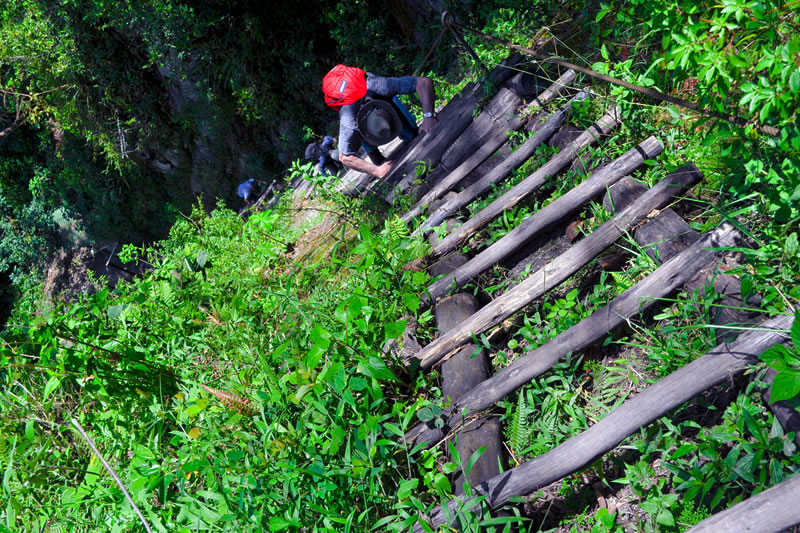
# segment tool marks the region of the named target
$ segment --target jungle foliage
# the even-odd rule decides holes
[[[237,171],[266,176],[288,166],[279,154],[291,154],[332,119],[313,88],[327,69],[339,60],[391,75],[412,72],[440,29],[436,17],[422,17],[412,45],[396,12],[397,4],[419,7],[420,2],[279,3],[265,9],[255,2],[149,0],[140,2],[9,0],[0,7],[0,127],[13,129],[0,140],[0,272],[24,290],[0,339],[0,530],[140,531],[140,524],[126,498],[71,424],[74,419],[87,429],[154,530],[404,531],[455,491],[447,475],[470,467],[477,458],[406,449],[402,435],[419,420],[434,421],[445,405],[435,378],[406,372],[393,350],[411,316],[419,323],[419,336],[432,335],[432,314],[421,311],[419,295],[430,282],[426,274],[402,269],[426,247],[396,218],[333,192],[321,179],[321,208],[340,217],[341,226],[311,254],[296,259],[290,251],[320,219],[292,223],[305,209],[287,196],[277,208],[242,218],[222,204],[196,202],[187,184],[192,171],[164,176],[152,167],[175,140],[229,140],[251,154]],[[800,15],[795,2],[726,0],[717,2],[615,1],[451,3],[459,22],[525,46],[554,36],[556,54],[642,85],[652,86],[746,120],[746,128],[645,99],[619,87],[595,85],[622,105],[631,139],[657,133],[664,140],[663,169],[650,168],[639,177],[648,183],[690,159],[706,174],[690,223],[701,232],[731,220],[745,233],[744,266],[733,271],[766,317],[799,304],[800,166],[796,110],[800,105]],[[798,405],[800,325],[796,320],[791,344],[765,353],[749,384],[732,383],[732,400],[720,408],[702,396],[630,438],[610,458],[616,477],[600,461],[559,488],[570,510],[561,525],[578,530],[619,531],[617,514],[594,509],[581,475],[632,493],[642,514],[635,528],[676,532],[800,471],[793,441],[764,406],[757,389],[767,365],[777,371],[777,396]],[[679,293],[651,317],[607,338],[604,344],[645,354],[638,365],[622,357],[605,363],[578,353],[501,403],[514,461],[541,455],[603,416],[635,389],[693,360],[717,342],[708,324],[717,304],[714,296]],[[58,220],[78,219],[89,240],[132,240],[123,254],[153,268],[143,276],[70,302],[41,296],[31,273],[68,234]],[[590,292],[571,286],[521,317],[522,326],[499,351],[484,335],[479,340],[501,365],[577,323],[656,267],[647,255],[628,241],[629,269],[605,274]],[[458,89],[445,75],[475,76],[483,69],[446,40],[429,66],[444,100]],[[483,237],[498,240],[545,199],[536,199],[493,224]],[[507,55],[506,49],[467,35],[482,61],[491,66]],[[474,290],[500,290],[509,282],[499,274]],[[596,151],[596,159],[625,149],[616,139]],[[464,504],[464,530],[477,530],[480,522]],[[588,226],[608,215],[594,205],[584,213]],[[759,124],[777,127],[778,137],[759,132]],[[522,519],[509,516],[494,519],[497,526]],[[309,170],[295,162],[290,177]],[[220,174],[227,190],[236,181]],[[214,161],[230,157],[221,147]]]

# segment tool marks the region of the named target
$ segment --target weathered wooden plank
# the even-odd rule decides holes
[[[397,194],[405,190],[416,176],[416,166],[421,159],[429,166],[440,165],[446,169],[458,167],[466,157],[477,150],[481,153],[482,159],[476,158],[473,168],[489,156],[507,140],[506,132],[518,129],[524,124],[522,118],[515,113],[522,99],[508,89],[502,88],[476,119],[472,121],[470,116],[470,123],[460,131],[456,131],[455,127],[447,117],[439,117],[437,128],[443,123],[449,139],[446,146],[442,147],[442,154],[436,151],[426,158],[416,158],[412,160],[414,164],[413,172],[409,173],[386,197],[387,202],[392,202]],[[396,172],[394,168],[387,178],[389,183],[393,183]],[[478,149],[487,142],[489,143],[485,150]],[[488,150],[493,145],[495,150]],[[406,169],[398,172],[408,172]]]
[[[510,100],[512,95],[516,107],[512,110],[503,111],[486,109],[464,132],[443,157],[436,172],[446,174],[432,189],[402,217],[407,222],[420,213],[421,208],[446,193],[490,156],[508,140],[508,132],[518,130],[524,123],[523,117],[514,113],[521,99],[505,88],[496,96],[503,102]],[[456,168],[452,172],[448,170],[452,168]]]
[[[561,219],[578,209],[593,198],[600,195],[605,189],[616,181],[639,167],[644,161],[655,158],[664,148],[655,137],[650,137],[618,158],[612,163],[595,172],[592,176],[525,220],[516,228],[476,256],[459,269],[432,284],[429,288],[430,297],[433,302],[447,293],[453,286],[460,287],[467,283],[482,272],[501,261]],[[435,258],[450,252],[461,243],[451,238],[452,234],[436,245],[428,257]],[[425,299],[427,303],[427,293]]]
[[[570,69],[567,70],[546,89],[527,105],[525,111],[527,115],[532,115],[559,95],[565,92],[575,80],[576,76],[576,72]]]
[[[458,141],[449,147],[442,156],[439,164],[447,169],[456,169],[470,156],[479,151],[488,141],[495,144],[495,150],[483,150],[487,157],[497,149],[508,137],[508,132],[518,130],[525,122],[524,117],[516,112],[523,100],[512,91],[503,86],[462,134]]]
[[[347,169],[340,178],[339,182],[336,186],[336,191],[353,196],[360,194],[366,190],[375,177],[371,175],[351,168],[345,167]],[[381,153],[386,154],[388,159],[394,159],[399,157],[402,153],[402,148],[403,142],[399,137],[380,147]],[[360,151],[359,157],[364,157],[363,151]]]
[[[552,158],[540,168],[481,211],[460,227],[452,235],[452,239],[460,242],[477,232],[492,220],[501,215],[505,210],[510,209],[544,184],[551,177],[555,175],[571,163],[579,151],[592,144],[601,136],[609,133],[619,124],[617,109],[604,116],[584,133],[569,147]],[[482,192],[480,185],[476,184],[474,189],[470,188],[463,191],[461,201],[449,206],[447,212],[443,212],[442,208],[431,216],[421,227],[428,228],[435,226],[454,211],[468,204],[475,196],[475,192]]]
[[[455,187],[479,165],[490,156],[503,144],[507,141],[506,133],[511,128],[507,128],[502,131],[502,135],[494,135],[485,140],[478,148],[471,146],[467,153],[473,152],[467,159],[451,172],[430,191],[423,196],[402,218],[407,224],[414,217],[419,215],[424,206],[429,205]],[[536,109],[547,104],[561,93],[575,78],[575,71],[569,70],[557,80],[531,103],[526,107],[526,113],[530,114]],[[442,163],[446,166],[453,166],[444,157]],[[513,129],[518,129],[521,123],[517,126],[515,121]]]
[[[788,340],[787,330],[791,327],[793,317],[784,315],[765,322],[756,330],[743,334],[732,344],[724,343],[632,397],[593,426],[548,452],[497,476],[473,490],[480,495],[486,495],[485,504],[490,508],[496,507],[516,496],[526,495],[585,467],[615,447],[627,437],[704,391],[743,371],[757,360],[757,356],[770,347]],[[445,515],[439,507],[430,514],[428,522],[435,527],[445,522]],[[447,504],[451,512],[458,506],[458,498]],[[421,526],[415,526],[414,531],[422,531]],[[707,531],[722,531],[727,530],[714,528]]]
[[[416,176],[416,166],[420,160],[429,167],[436,166],[447,149],[471,123],[473,118],[472,113],[475,106],[480,99],[484,87],[489,84],[501,85],[514,74],[514,70],[510,68],[522,61],[521,55],[513,54],[492,70],[485,82],[469,84],[458,96],[459,101],[456,105],[455,98],[446,106],[440,115],[437,125],[427,134],[419,135],[412,143],[402,158],[396,162],[388,176],[379,182],[373,182],[373,189],[387,189],[383,197],[391,204],[395,197],[409,186]]]
[[[557,111],[538,127],[533,135],[529,138],[515,151],[511,155],[500,162],[489,172],[474,183],[460,192],[453,198],[442,205],[427,218],[414,233],[429,231],[443,220],[452,216],[460,209],[467,205],[481,194],[486,192],[495,184],[503,180],[532,156],[536,149],[544,143],[564,122],[568,116],[570,109],[569,103]],[[587,93],[580,93],[573,98],[585,98]]]
[[[452,112],[447,115],[440,115],[438,122],[430,132],[420,135],[412,141],[411,145],[402,158],[394,163],[393,168],[383,180],[377,180],[373,182],[371,188],[387,188],[388,192],[384,196],[387,202],[391,203],[397,195],[407,188],[416,177],[416,169],[420,161],[427,166],[431,167],[436,165],[445,151],[463,132],[473,120],[472,112],[478,100],[478,96],[473,89],[458,96],[458,101],[452,101],[446,108],[452,108]]]
[[[790,530],[794,526],[800,525],[800,474],[795,476],[776,485],[704,520],[689,529],[687,533],[713,533],[735,531],[745,532],[750,531],[762,533],[776,533]]]
[[[473,467],[467,477],[471,485],[477,485],[500,473],[498,458],[504,457],[501,436],[501,426],[497,420],[478,420],[473,423],[460,429],[456,436],[456,448],[463,461],[467,461],[477,449],[483,446],[488,447]],[[475,345],[469,344],[442,366],[442,391],[445,398],[455,401],[491,375],[489,360],[485,351],[477,349]],[[438,328],[440,332],[448,331],[473,314],[479,307],[477,302],[471,295],[461,292],[450,297],[437,306],[435,315]],[[465,479],[463,470],[454,475],[454,486],[456,495],[463,494],[463,483]]]
[[[570,353],[578,353],[602,339],[611,331],[627,323],[630,318],[642,312],[673,291],[693,279],[699,279],[702,284],[717,272],[706,270],[717,254],[716,248],[734,246],[739,236],[728,224],[706,234],[696,243],[668,261],[648,276],[582,321],[525,356],[518,359],[454,403],[444,414],[447,427],[458,422],[463,414],[472,415],[495,404],[509,394],[550,369],[556,362]],[[407,433],[406,440],[413,445],[423,442],[434,443],[441,438],[441,431],[420,424]],[[702,276],[695,275],[702,271]]]
[[[662,207],[681,191],[697,183],[701,177],[697,172],[677,172],[668,176],[644,194],[633,204],[597,228],[593,233],[582,240],[544,267],[531,275],[528,279],[493,301],[462,324],[455,330],[443,335],[425,347],[415,357],[423,368],[428,368],[470,339],[473,334],[479,334],[499,323],[566,279],[611,244],[631,227],[642,220],[654,210]]]

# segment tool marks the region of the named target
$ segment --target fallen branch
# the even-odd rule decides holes
[[[106,470],[112,477],[122,491],[125,497],[136,513],[148,533],[152,533],[152,530],[138,507],[133,500],[120,478],[104,458],[99,451],[92,440],[79,423],[77,419],[72,419],[71,423],[87,443],[94,454],[99,459]]]

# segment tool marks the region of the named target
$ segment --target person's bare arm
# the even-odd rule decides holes
[[[425,77],[417,77],[416,92],[419,98],[424,113],[433,113],[435,109],[435,93],[433,81],[429,78]],[[424,118],[420,126],[419,131],[426,132],[430,131],[437,122],[436,118],[432,117],[428,118]]]
[[[349,155],[339,154],[339,161],[347,167],[381,178],[385,177],[391,168],[392,162],[388,160],[379,166],[377,166],[355,155]]]

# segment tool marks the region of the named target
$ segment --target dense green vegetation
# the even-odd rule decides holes
[[[404,531],[455,491],[447,475],[475,462],[444,449],[408,450],[402,435],[419,420],[435,421],[443,406],[436,374],[416,375],[398,362],[398,339],[412,316],[422,341],[433,336],[431,311],[421,311],[419,296],[429,282],[427,274],[402,269],[427,247],[392,215],[358,199],[336,195],[322,179],[315,211],[287,195],[277,207],[242,219],[231,208],[234,185],[246,177],[277,178],[311,137],[331,131],[333,114],[324,110],[317,89],[322,73],[339,60],[391,75],[412,72],[440,30],[437,16],[422,2],[283,3],[266,9],[255,3],[155,1],[8,0],[0,11],[0,158],[0,281],[15,287],[16,304],[0,340],[0,531],[138,531],[143,529],[127,499],[72,423],[85,427],[155,531]],[[743,118],[745,127],[654,101],[618,87],[596,84],[593,90],[623,107],[625,127],[594,152],[594,158],[615,157],[649,134],[658,134],[666,146],[659,163],[637,176],[650,185],[687,160],[697,162],[706,179],[695,191],[689,220],[701,232],[731,220],[745,233],[744,265],[734,270],[764,316],[788,312],[800,302],[798,238],[800,215],[800,13],[795,2],[614,1],[454,3],[459,22],[524,46],[554,36],[554,52],[576,63],[697,102],[705,108]],[[761,401],[758,389],[766,364],[778,371],[774,395],[800,404],[800,321],[795,321],[791,345],[766,352],[753,381],[728,384],[725,394],[701,396],[629,439],[616,451],[555,489],[567,510],[559,513],[532,500],[494,523],[522,519],[523,528],[561,527],[577,531],[680,530],[800,471],[795,445]],[[710,324],[719,298],[681,292],[586,354],[575,354],[501,403],[512,464],[542,454],[597,421],[630,394],[703,354],[718,341]],[[620,244],[628,259],[625,271],[600,272],[592,265],[520,317],[521,326],[498,346],[484,334],[478,339],[500,367],[565,331],[653,270],[656,265],[630,240]],[[41,269],[55,248],[115,241],[129,242],[123,254],[152,268],[140,278],[70,301],[41,293]],[[447,35],[428,66],[444,101],[482,71],[467,54],[457,54]],[[489,226],[469,248],[482,249],[582,178],[570,174]],[[635,519],[596,506],[589,481],[628,495],[639,513]],[[470,287],[491,295],[516,282],[498,267]],[[503,47],[466,35],[483,62],[492,67],[508,53]],[[543,147],[512,179],[517,181],[546,161],[553,149]],[[609,215],[595,204],[583,213],[585,232]],[[593,104],[575,110],[574,121],[591,122],[600,111]],[[464,530],[479,527],[465,504]],[[776,127],[777,137],[758,131],[761,124]],[[289,177],[309,170],[295,162]],[[488,203],[484,197],[468,208],[473,212]]]

